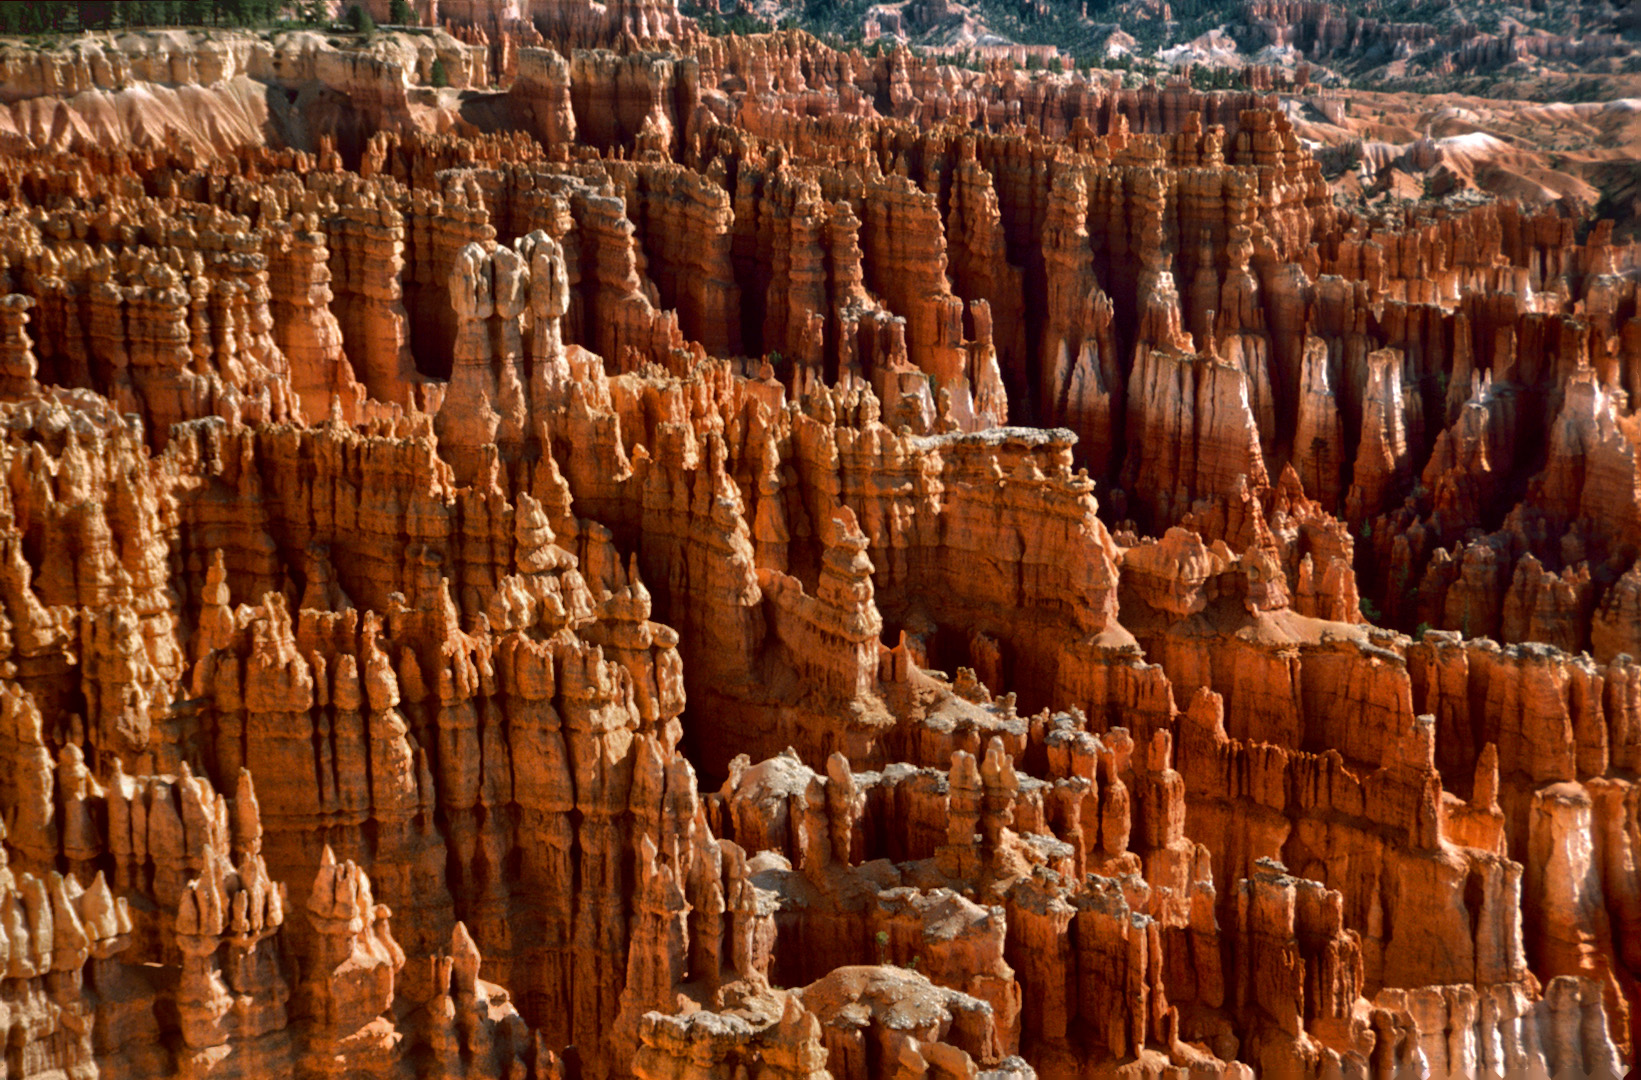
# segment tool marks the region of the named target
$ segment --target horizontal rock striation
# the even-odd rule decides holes
[[[1600,227],[1506,205],[1369,219],[1340,207],[1285,114],[1263,95],[1119,88],[1085,74],[957,69],[901,51],[842,54],[800,33],[704,38],[669,5],[590,5],[525,32],[502,5],[443,5],[463,39],[393,33],[351,52],[314,35],[136,35],[0,56],[0,495],[0,1012],[10,1076],[31,1077],[891,1078],[1623,1076],[1641,1033],[1641,425],[1641,255]],[[479,55],[451,88],[426,85],[419,46]],[[152,130],[134,99],[191,103]]]

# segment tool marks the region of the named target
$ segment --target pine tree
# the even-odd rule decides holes
[[[42,33],[70,31],[76,28],[78,21],[78,5],[61,0],[58,2],[30,2],[4,5],[21,9],[19,29],[26,33]]]

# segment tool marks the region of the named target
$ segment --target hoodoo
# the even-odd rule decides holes
[[[214,3],[0,5],[0,93],[0,1039],[10,1080],[618,1080],[1091,1080],[1383,1080],[1626,1076],[1641,1045],[1641,232],[1634,18],[1600,0],[1448,5],[1438,25],[1388,2],[1084,3],[685,7],[664,0]],[[1496,68],[1516,95],[1460,96]]]

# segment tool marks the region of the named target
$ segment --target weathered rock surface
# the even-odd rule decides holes
[[[517,4],[420,6],[460,34],[394,35],[349,53],[318,35],[130,35],[42,50],[0,47],[0,659],[0,1011],[9,1075],[36,1077],[906,1078],[1622,1076],[1641,1033],[1641,420],[1641,252],[1501,203],[1432,219],[1365,220],[1337,207],[1285,114],[1259,95],[1120,89],[1082,74],[958,70],[903,52],[841,54],[799,33],[707,39],[666,3],[586,4],[526,25]],[[1328,49],[1332,17],[1261,4],[1258,15]],[[461,79],[428,86],[433,57]]]

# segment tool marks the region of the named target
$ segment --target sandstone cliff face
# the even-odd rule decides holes
[[[1469,20],[1445,25],[1406,18],[1418,11],[1399,11],[1374,4],[1360,9],[1318,0],[1251,0],[1241,12],[1241,30],[1255,50],[1266,46],[1293,47],[1309,58],[1367,68],[1384,62],[1388,57],[1416,57],[1420,69],[1440,74],[1500,68],[1515,60],[1533,57],[1595,58],[1622,53],[1626,49],[1617,35],[1597,32],[1582,18],[1573,23],[1574,35],[1517,26],[1501,33],[1489,33]]]
[[[1339,210],[1287,120],[1258,96],[1120,90],[1082,75],[958,71],[906,53],[840,54],[801,34],[703,39],[668,5],[586,5],[527,31],[504,5],[446,5],[474,88],[505,74],[505,92],[433,95],[414,40],[345,56],[317,37],[131,40],[0,58],[18,149],[0,156],[0,1018],[18,1077],[904,1077],[1621,1076],[1641,1031],[1641,630],[1638,253],[1502,204],[1433,220],[1366,221]],[[215,124],[131,141],[94,95],[172,94]],[[222,126],[250,84],[308,94],[307,129]]]

